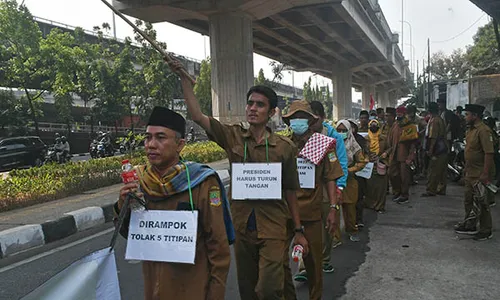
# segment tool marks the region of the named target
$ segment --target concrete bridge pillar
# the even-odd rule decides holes
[[[384,108],[385,109],[386,107],[390,107],[389,91],[386,89],[380,89],[378,92],[378,107]]]
[[[343,67],[341,68],[335,68],[333,72],[332,80],[333,90],[333,119],[337,121],[342,119],[349,118],[353,118],[352,111],[352,71],[347,67]]]
[[[369,110],[370,108],[370,97],[371,95],[374,99],[375,101],[376,96],[375,87],[376,86],[367,84],[362,86],[362,108],[365,110]]]
[[[238,123],[245,120],[246,94],[248,90],[254,83],[253,64],[253,38],[252,21],[248,16],[241,12],[233,12],[229,13],[220,13],[209,15],[210,41],[211,64],[212,70],[211,76],[212,92],[212,112],[214,117],[220,121],[226,123]]]

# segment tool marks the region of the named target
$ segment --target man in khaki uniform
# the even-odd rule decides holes
[[[314,175],[315,179],[314,188],[309,188],[303,187],[297,193],[300,214],[300,218],[304,227],[305,236],[308,241],[309,249],[309,255],[304,258],[304,262],[309,282],[309,299],[314,300],[322,299],[323,281],[322,271],[323,234],[322,215],[323,189],[326,188],[330,204],[330,212],[327,217],[326,224],[327,229],[332,235],[335,230],[337,225],[337,212],[340,208],[337,196],[337,188],[335,180],[343,176],[342,168],[337,158],[335,148],[326,152],[325,156],[319,164],[315,165]],[[314,133],[313,127],[314,123],[319,122],[319,118],[312,113],[312,109],[307,101],[304,100],[300,101],[294,101],[289,108],[289,113],[283,116],[285,123],[290,124],[293,134],[291,138],[300,151],[304,148]],[[285,287],[287,288],[291,286],[291,279],[287,273]],[[288,294],[295,292],[286,290],[286,299],[292,299],[296,297]],[[288,261],[288,251],[285,251],[285,265]],[[290,272],[289,269],[284,272]]]
[[[149,164],[136,167],[139,178],[141,191],[148,209],[173,211],[198,210],[198,224],[194,265],[154,261],[143,261],[144,295],[145,300],[162,299],[192,299],[197,300],[214,299],[224,299],[227,278],[230,262],[230,251],[225,226],[225,217],[229,217],[229,205],[224,194],[224,188],[220,182],[215,171],[199,164],[188,162],[180,162],[180,153],[185,144],[185,119],[175,112],[163,107],[155,107],[148,123],[146,131],[145,148]],[[135,183],[128,183],[121,188],[119,201],[114,205],[115,214],[118,216],[128,192],[135,192],[139,186]],[[130,224],[130,210],[121,229],[121,234],[127,239]]]
[[[409,124],[409,122],[406,116],[406,109],[404,106],[400,106],[396,111],[397,117],[397,121],[390,129],[387,140],[387,148],[384,152],[381,157],[384,158],[388,157],[389,167],[389,176],[394,195],[393,200],[400,204],[407,203],[409,200],[409,190],[411,181],[410,166],[415,157],[415,153],[416,149],[415,144],[418,138],[418,137],[414,140],[402,141],[403,128]]]
[[[469,104],[465,106],[466,120],[469,127],[466,137],[465,160],[466,164],[465,169],[465,198],[464,202],[465,210],[465,221],[458,224],[455,228],[456,232],[462,234],[474,234],[474,239],[480,241],[492,238],[492,221],[491,214],[484,187],[479,187],[478,185],[489,183],[494,173],[494,154],[493,139],[490,128],[482,122],[482,115],[484,111],[484,106],[473,104]],[[479,230],[477,230],[477,221],[479,221]]]
[[[268,120],[274,115],[277,104],[277,94],[271,89],[264,86],[251,87],[246,96],[246,111],[246,120],[251,125],[247,127],[240,125],[224,125],[217,120],[203,114],[195,97],[191,80],[180,72],[182,66],[178,61],[170,64],[171,68],[179,74],[188,111],[195,122],[205,129],[209,137],[226,151],[232,169],[234,163],[281,163],[283,199],[271,200],[231,200],[231,208],[236,234],[236,238],[234,247],[237,267],[239,291],[242,300],[252,300],[257,299],[264,300],[282,299],[284,292],[284,281],[283,254],[287,246],[287,219],[290,214],[294,224],[294,244],[301,244],[304,248],[304,256],[307,256],[308,246],[300,220],[297,201],[296,191],[300,189],[297,170],[297,148],[292,141],[287,138],[273,133],[267,126]]]
[[[426,131],[425,141],[426,147],[426,153],[429,158],[430,162],[428,170],[428,179],[426,192],[421,195],[423,197],[431,197],[437,194],[442,195],[446,195],[447,169],[448,158],[447,154],[448,152],[446,140],[446,126],[444,120],[440,117],[437,103],[434,102],[429,104],[429,109],[431,116]]]

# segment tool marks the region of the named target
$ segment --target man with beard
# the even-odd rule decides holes
[[[465,109],[466,114],[465,118],[469,127],[466,138],[465,159],[466,163],[465,170],[465,198],[464,202],[465,210],[465,218],[464,222],[458,224],[455,228],[455,232],[462,234],[474,234],[474,239],[480,241],[492,238],[492,221],[490,208],[488,203],[484,184],[489,183],[495,171],[494,164],[494,155],[493,138],[490,128],[482,122],[482,117],[485,107],[480,105],[472,104],[466,104]],[[479,220],[479,230],[476,226]]]
[[[323,227],[322,218],[323,190],[325,186],[331,208],[326,218],[326,229],[330,235],[334,233],[338,225],[337,212],[340,208],[337,193],[336,180],[344,175],[335,150],[335,140],[319,133],[315,133],[313,124],[319,122],[319,118],[313,114],[309,103],[304,100],[293,102],[289,109],[289,113],[283,116],[285,123],[289,124],[293,133],[292,140],[298,148],[299,152],[304,153],[302,157],[306,160],[299,164],[301,173],[305,167],[311,170],[314,181],[307,185],[301,179],[301,188],[297,193],[301,221],[304,227],[304,231],[309,247],[309,255],[303,259],[308,278],[309,286],[309,299],[316,300],[322,299],[323,281],[323,254]],[[322,153],[320,161],[313,161],[307,156],[307,152]],[[291,295],[286,295],[287,299],[295,297]],[[284,285],[289,286],[291,280],[287,278],[289,282]],[[284,256],[288,259],[288,250]]]
[[[403,105],[396,109],[397,121],[391,128],[388,135],[387,143],[388,149],[385,150],[381,157],[384,158],[388,157],[389,167],[389,175],[394,196],[392,200],[399,204],[407,203],[409,200],[409,189],[411,181],[410,166],[415,157],[416,148],[415,143],[418,138],[418,132],[413,124],[410,124],[406,115],[406,109]],[[413,136],[407,135],[407,131],[413,128],[414,130]]]
[[[281,182],[282,191],[265,190],[275,198],[278,193],[282,198],[262,199],[257,197],[248,189],[236,190],[232,188],[235,183],[233,179],[230,192],[231,196],[231,209],[236,231],[236,238],[234,246],[237,269],[240,298],[244,300],[282,300],[284,292],[284,268],[283,254],[289,246],[287,236],[287,222],[290,215],[294,228],[294,244],[301,244],[304,249],[304,257],[307,257],[308,247],[299,215],[296,191],[300,189],[297,170],[297,147],[290,139],[273,133],[267,126],[269,119],[275,114],[278,100],[275,92],[266,86],[255,86],[249,89],[245,99],[234,101],[246,101],[246,120],[250,125],[226,125],[213,118],[203,114],[195,97],[191,80],[185,73],[180,71],[183,67],[177,60],[169,64],[173,71],[179,74],[188,111],[194,121],[206,131],[209,138],[225,149],[231,166],[231,174],[235,168],[254,175],[252,166],[257,164],[268,173],[272,172]],[[243,193],[235,200],[234,193]]]

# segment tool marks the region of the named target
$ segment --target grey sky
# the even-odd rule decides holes
[[[468,0],[405,0],[405,18],[412,26],[413,43],[415,47],[415,59],[422,60],[426,50],[427,37],[430,37],[432,41],[439,41],[446,40],[460,33],[480,18],[484,13]],[[93,26],[106,22],[111,23],[112,12],[98,0],[24,0],[33,15],[40,17],[91,30]],[[203,38],[200,34],[192,32],[168,23],[154,24],[159,34],[159,39],[166,42],[169,50],[183,55],[201,60],[205,57],[205,52],[209,56],[208,38]],[[487,23],[488,17],[484,16],[477,24],[463,34],[451,41],[444,43],[431,43],[432,51],[442,50],[449,53],[456,48],[463,48],[468,44],[472,43],[472,37],[479,26]],[[401,30],[401,0],[378,0],[389,24],[394,32]],[[254,55],[254,67],[256,75],[260,68],[264,68],[267,77],[271,77],[271,73],[268,59],[258,55]],[[117,19],[117,33],[118,37],[132,36],[132,30],[121,20]],[[303,83],[311,74],[307,72],[295,73],[295,85],[301,87]],[[312,81],[321,84],[327,84],[330,80],[316,75]],[[405,43],[409,43],[409,27],[405,24]],[[293,79],[290,74],[285,74],[284,83],[291,84]],[[410,60],[410,46],[405,46],[405,57]],[[360,95],[354,95],[354,100]]]

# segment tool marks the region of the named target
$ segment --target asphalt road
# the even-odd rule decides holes
[[[355,243],[345,239],[342,246],[333,250],[331,259],[336,271],[324,276],[324,286],[323,299],[371,300],[456,299],[464,300],[475,299],[500,299],[500,272],[500,239],[496,232],[492,240],[477,243],[466,236],[457,236],[452,229],[454,223],[463,217],[463,187],[451,186],[446,197],[420,198],[419,194],[425,190],[425,186],[413,187],[410,203],[398,206],[388,199],[386,215],[378,215],[372,211],[365,210],[365,228],[360,234],[361,242]],[[76,260],[94,251],[107,247],[111,238],[111,224],[106,224],[91,230],[79,233],[71,237],[0,261],[0,300],[18,299]],[[125,240],[120,237],[117,243],[116,256],[122,299],[142,299],[143,288],[140,264],[124,261]],[[234,260],[232,260],[227,283],[226,299],[239,299]],[[299,285],[297,289],[299,299],[308,299],[307,285]],[[500,227],[500,217],[497,207],[492,209],[494,228]]]
[[[79,233],[67,239],[12,257],[0,260],[0,300],[6,300],[19,299],[81,257],[108,246],[112,235],[112,224],[106,224],[89,231]],[[333,261],[337,271],[324,277],[325,288],[324,299],[335,299],[345,293],[344,285],[347,280],[364,260],[367,241],[366,234],[361,234],[365,242],[355,243],[349,243],[335,250],[335,254],[347,258]],[[116,247],[116,257],[122,300],[135,300],[143,298],[143,281],[140,263],[132,263],[124,260],[126,241],[119,236]],[[227,282],[226,299],[240,299],[237,286],[234,256],[233,254]],[[307,285],[302,285],[297,288],[299,299],[308,299]],[[22,278],[22,284],[20,284],[20,278]]]

